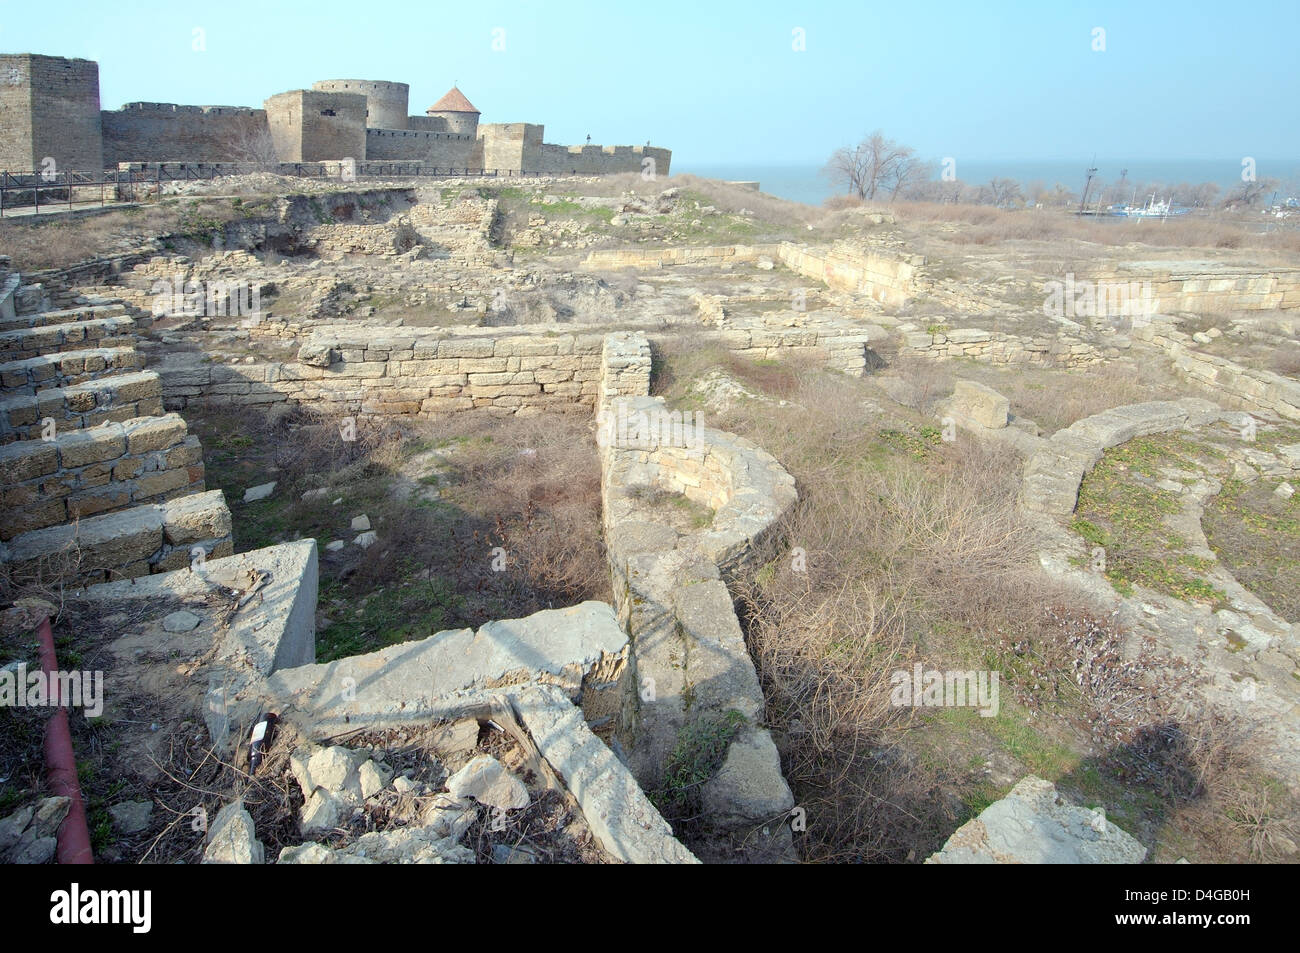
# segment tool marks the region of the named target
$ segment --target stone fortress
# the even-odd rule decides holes
[[[444,170],[509,174],[595,174],[650,171],[663,176],[669,173],[671,150],[647,146],[558,145],[544,142],[544,125],[531,123],[480,123],[480,112],[455,86],[423,115],[408,115],[409,85],[400,82],[347,79],[318,81],[309,88],[273,94],[260,109],[237,106],[199,106],[134,101],[117,110],[101,110],[97,62],[34,54],[0,54],[0,169],[15,173],[44,170],[52,158],[58,170],[93,171],[118,168],[122,163],[302,163],[354,161],[364,171],[363,163],[403,163],[403,173]]]

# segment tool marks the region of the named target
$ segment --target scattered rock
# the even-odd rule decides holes
[[[492,850],[493,862],[497,864],[534,864],[538,862],[536,854],[524,847],[514,847],[504,844],[494,844]]]
[[[324,498],[329,492],[329,487],[323,487],[305,491],[301,496],[301,501],[311,501]]]
[[[358,778],[363,799],[369,799],[384,789],[387,785],[392,773],[392,769],[371,759],[363,763],[358,770]]]
[[[371,529],[371,524],[367,515],[363,514],[355,517],[351,520],[351,529],[356,532],[366,531]]]
[[[1138,864],[1145,858],[1147,848],[1106,818],[1104,812],[1075,806],[1061,796],[1051,782],[1031,776],[1020,781],[1007,796],[989,806],[976,818],[966,823],[952,835],[941,850],[927,859],[926,863],[945,864],[996,863],[1050,864],[1111,863]]]
[[[126,835],[140,833],[148,828],[153,810],[153,802],[143,801],[130,801],[117,804],[110,807],[108,812],[112,820],[115,829],[120,833]]]
[[[378,537],[376,531],[367,531],[359,534],[353,540],[354,544],[364,548],[368,548],[372,545],[377,542]]]
[[[255,827],[251,815],[244,809],[242,801],[235,801],[221,809],[208,831],[208,845],[205,850],[202,864],[264,864],[264,846],[255,838]]]
[[[251,487],[246,490],[243,499],[244,503],[259,501],[270,497],[277,485],[276,480],[271,482]]]
[[[1295,489],[1290,483],[1283,481],[1274,491],[1275,495],[1284,500],[1290,499],[1295,494]]]
[[[330,552],[336,552],[345,548],[346,544],[344,540],[335,540],[325,545],[325,549]]]
[[[191,631],[202,622],[202,618],[196,614],[187,610],[179,610],[166,616],[162,621],[162,626],[165,631],[171,633],[182,633]]]
[[[530,799],[526,786],[517,778],[510,774],[502,764],[490,755],[481,755],[473,759],[447,780],[447,790],[456,798],[472,797],[481,804],[503,810],[521,809],[529,805]]]

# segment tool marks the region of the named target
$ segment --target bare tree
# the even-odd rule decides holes
[[[1024,200],[1020,185],[1016,180],[1008,178],[993,178],[989,184],[989,191],[992,204],[1000,208],[1007,208],[1017,204],[1023,204]]]
[[[254,171],[278,172],[279,161],[269,129],[249,123],[242,127],[239,132],[233,134],[227,145],[229,153],[234,161],[249,165]]]
[[[838,186],[845,187],[848,192],[863,200],[873,200],[881,190],[892,190],[894,195],[912,178],[918,174],[916,169],[900,169],[900,164],[904,165],[914,157],[914,150],[885,137],[880,130],[875,130],[854,147],[841,147],[833,152],[822,173]],[[902,183],[897,182],[901,171],[904,177]]]
[[[1267,177],[1251,181],[1242,182],[1225,200],[1224,205],[1229,207],[1237,205],[1253,206],[1279,186],[1278,179]]]
[[[933,163],[924,162],[916,156],[910,148],[906,148],[906,154],[901,156],[886,173],[882,181],[882,187],[888,189],[892,203],[900,193],[915,183],[933,178],[935,167]]]

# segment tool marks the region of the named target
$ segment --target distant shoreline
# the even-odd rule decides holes
[[[758,181],[763,192],[794,201],[818,206],[836,192],[820,175],[821,163],[760,165],[743,163],[690,163],[674,158],[673,171],[716,179]],[[1241,159],[1203,160],[1127,160],[1098,158],[1095,162],[1098,181],[1110,187],[1119,181],[1121,169],[1128,171],[1125,202],[1133,197],[1131,190],[1151,182],[1163,185],[1214,183],[1226,193],[1240,183]],[[1090,162],[1086,159],[1081,161],[1059,160],[973,160],[956,164],[957,178],[972,185],[984,184],[996,176],[1014,179],[1023,185],[1039,179],[1049,186],[1060,183],[1076,193],[1082,190]],[[1291,195],[1300,189],[1300,159],[1257,159],[1257,176],[1274,178],[1292,186]],[[1147,195],[1137,195],[1139,205]]]

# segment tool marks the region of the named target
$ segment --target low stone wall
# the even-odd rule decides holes
[[[1133,329],[1134,339],[1148,343],[1166,353],[1172,360],[1175,368],[1189,380],[1221,391],[1249,405],[1294,421],[1300,421],[1300,381],[1268,371],[1248,368],[1225,358],[1204,353],[1192,347],[1192,336],[1177,329],[1174,322],[1157,319]]]
[[[583,262],[583,267],[594,270],[615,270],[623,268],[660,268],[673,265],[744,263],[757,262],[761,256],[777,259],[797,273],[815,279],[836,290],[865,295],[882,304],[896,307],[905,304],[915,293],[921,276],[924,257],[838,243],[828,249],[782,243],[774,244],[712,246],[636,249],[594,249]]]
[[[716,339],[735,354],[751,360],[786,360],[802,358],[854,376],[860,376],[877,360],[871,352],[871,344],[888,339],[889,333],[879,326],[855,323],[832,312],[775,311],[757,315],[735,315],[726,308],[724,296],[698,294],[692,296],[703,323],[718,332]]]
[[[1125,339],[1117,339],[1109,354],[1093,345],[1066,334],[1050,338],[1042,337],[1031,338],[973,328],[963,328],[944,331],[904,331],[902,337],[903,348],[910,352],[938,359],[964,357],[996,364],[1041,364],[1062,367],[1082,367],[1100,363],[1108,357],[1118,356],[1121,346],[1130,343]]]
[[[1263,311],[1300,309],[1300,269],[1292,267],[1271,268],[1266,271],[1224,263],[1200,261],[1180,262],[1156,261],[1127,261],[1101,267],[1090,272],[1087,278],[1100,284],[1139,282],[1149,285],[1156,312],[1221,313],[1235,311]]]
[[[196,548],[209,559],[233,554],[231,516],[219,489],[176,498],[163,503],[140,506],[19,535],[6,544],[0,544],[0,562],[8,562],[14,581],[41,580],[77,581],[88,584],[170,571],[191,566]]]
[[[660,399],[611,395],[602,401],[599,418],[605,533],[619,618],[632,639],[634,678],[628,680],[618,730],[632,770],[643,787],[654,789],[664,783],[666,763],[687,727],[703,728],[736,713],[742,721],[718,772],[700,791],[708,840],[718,855],[768,861],[789,856],[790,832],[782,821],[795,804],[781,772],[778,750],[762,724],[764,699],[723,575],[739,569],[757,539],[796,501],[794,481],[771,456],[738,437],[690,423],[684,445],[676,445],[661,423],[668,415]],[[655,489],[684,495],[713,509],[712,525],[689,532],[675,527],[663,508],[644,498],[645,491]],[[617,367],[643,362],[648,376],[649,347],[641,335],[609,336],[606,363]]]
[[[1023,496],[1023,504],[1028,511],[1064,518],[1074,512],[1082,479],[1100,459],[1105,450],[1139,436],[1196,426],[1216,419],[1222,411],[1216,404],[1196,398],[1185,398],[1175,401],[1156,401],[1124,406],[1085,418],[1054,434],[1026,461]]]
[[[800,246],[783,241],[777,248],[778,259],[796,273],[822,281],[829,288],[856,294],[864,294],[881,304],[892,307],[901,307],[916,293],[925,260],[922,256],[839,242],[829,249]]]
[[[161,367],[166,407],[180,410],[192,400],[212,404],[267,404],[285,402],[341,413],[378,414],[444,413],[483,408],[497,414],[533,413],[544,410],[577,411],[593,407],[599,393],[603,334],[551,334],[545,333],[471,336],[453,331],[362,328],[340,331],[316,331],[299,350],[299,362],[224,366],[199,364],[178,368]]]
[[[148,417],[66,432],[51,440],[25,440],[0,446],[0,496],[6,509],[0,519],[0,539],[9,540],[18,534],[140,504],[159,502],[204,490],[204,470],[198,438],[189,436],[184,419],[174,415]]]
[[[582,263],[582,267],[593,270],[616,270],[624,268],[655,269],[677,265],[740,263],[756,262],[761,255],[775,255],[777,246],[767,245],[729,245],[725,246],[687,246],[639,249],[598,249],[591,251]]]
[[[125,310],[119,303],[109,305],[90,305],[58,311],[48,311],[0,318],[0,331],[5,331],[87,321],[95,319],[124,316]]]

